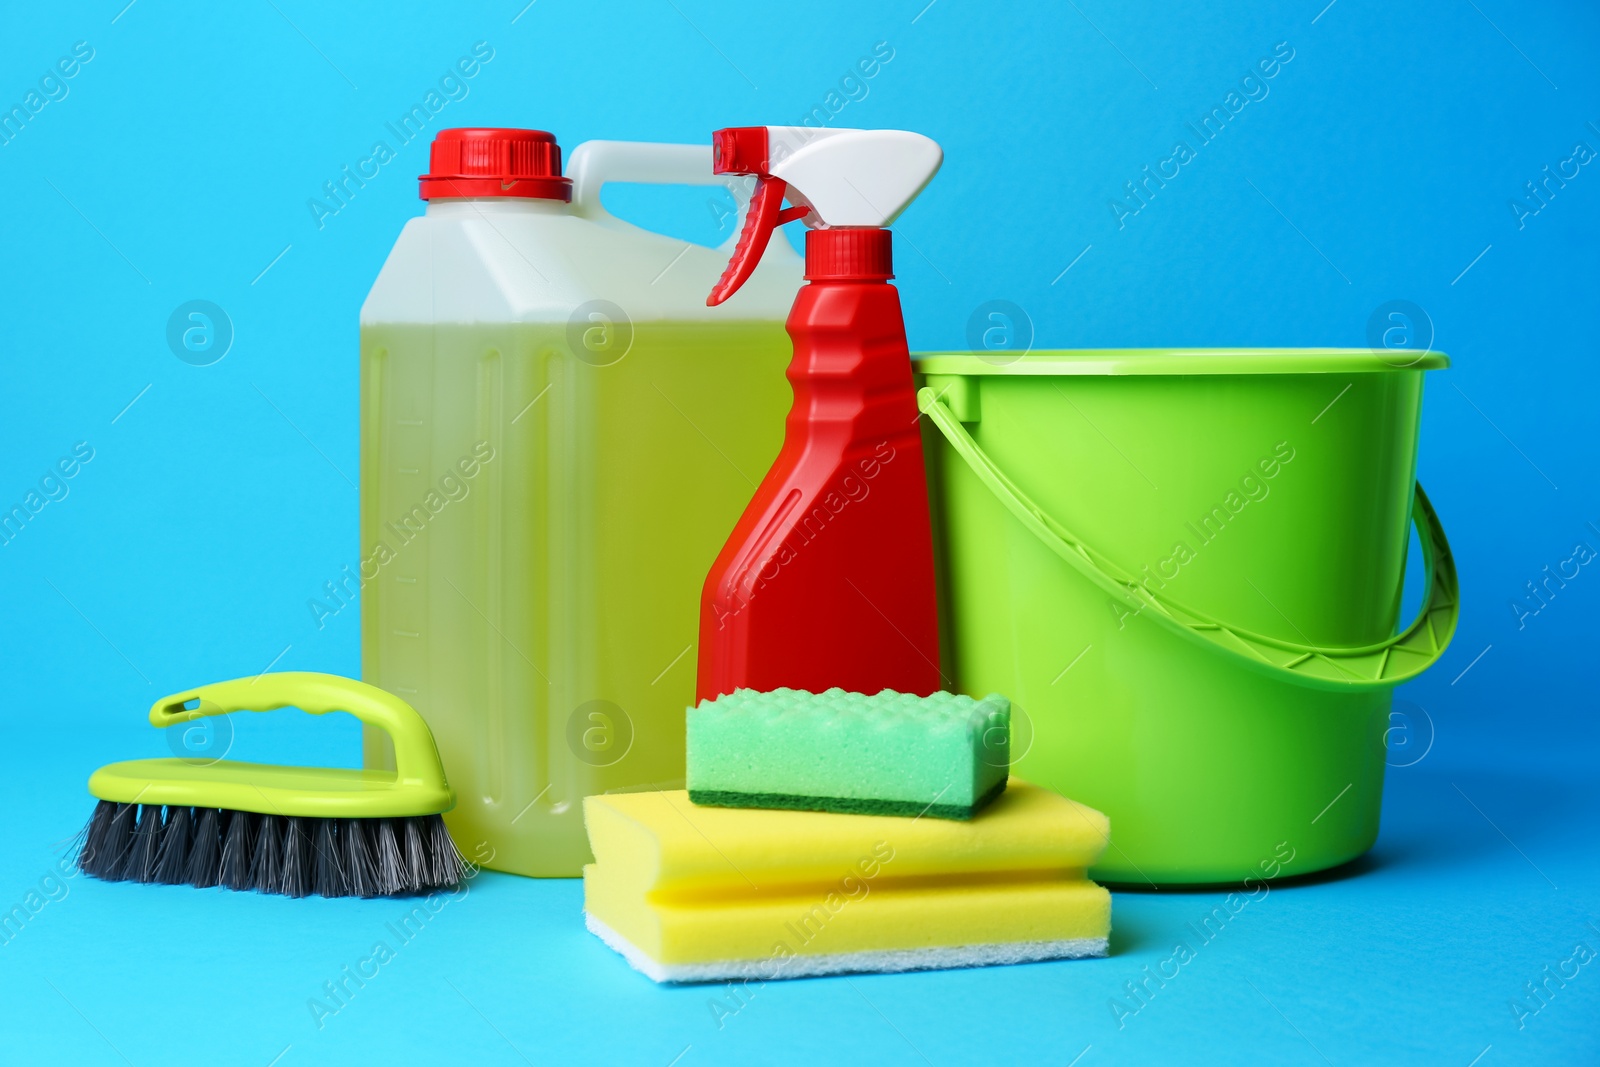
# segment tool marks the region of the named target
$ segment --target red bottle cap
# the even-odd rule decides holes
[[[504,128],[454,128],[440,131],[431,144],[430,172],[420,176],[420,199],[475,197],[520,197],[571,201],[571,179],[561,176],[560,149],[553,135],[544,131]]]
[[[806,235],[805,276],[808,281],[853,281],[868,282],[885,281],[892,278],[892,235],[890,230],[882,228],[832,228],[807,230]]]

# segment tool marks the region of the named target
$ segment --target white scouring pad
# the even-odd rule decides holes
[[[658,963],[590,913],[584,913],[588,930],[624,957],[632,967],[658,983],[691,983],[751,979],[759,981],[840,974],[885,973],[1014,964],[1076,958],[1105,957],[1108,953],[1108,938],[1067,939],[893,950],[848,952],[824,955],[776,957],[673,964]]]

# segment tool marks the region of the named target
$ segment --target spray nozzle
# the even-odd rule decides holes
[[[755,175],[758,179],[735,252],[706,303],[712,307],[730,298],[752,274],[777,226],[803,218],[811,228],[882,228],[894,220],[937,172],[943,155],[937,143],[920,134],[891,130],[870,131],[768,126],[721,129],[713,135],[714,173]],[[784,210],[781,205],[785,196],[794,205]]]

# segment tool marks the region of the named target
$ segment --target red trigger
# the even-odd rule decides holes
[[[788,186],[783,180],[768,176],[761,176],[752,197],[738,243],[725,271],[707,299],[707,306],[717,306],[732,296],[748,279],[761,259],[776,227],[804,216],[810,209],[804,205],[779,210]]]

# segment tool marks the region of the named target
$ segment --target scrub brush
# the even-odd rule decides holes
[[[338,676],[304,672],[283,672],[201,686],[160,699],[150,709],[150,722],[159,728],[242,710],[269,711],[293,705],[315,715],[340,709],[387,733],[393,742],[396,771],[281,766],[222,760],[164,758],[119,762],[102,767],[89,778],[89,792],[100,801],[83,833],[77,864],[86,874],[106,880],[226,887],[292,896],[384,896],[416,893],[459,884],[465,867],[440,815],[454,805],[430,731],[420,715],[404,701],[376,687]]]

